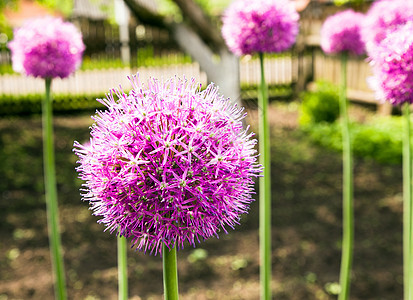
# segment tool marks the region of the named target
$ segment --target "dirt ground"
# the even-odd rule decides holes
[[[297,127],[297,104],[271,104],[272,198],[272,260],[273,268],[272,287],[274,299],[298,300],[307,299],[336,299],[334,293],[339,274],[341,234],[341,155],[313,145]],[[43,185],[41,126],[40,116],[25,117],[9,117],[0,120],[0,299],[54,299],[47,234]],[[352,276],[351,299],[402,299],[402,174],[400,165],[381,165],[373,161],[355,158],[355,234],[354,267]],[[91,215],[86,203],[81,202],[78,189],[81,183],[75,172],[76,158],[72,151],[73,140],[85,141],[89,135],[90,115],[55,116],[57,175],[62,238],[69,299],[117,299],[116,238],[103,230],[103,226],[96,223],[97,218]],[[201,243],[196,249],[188,247],[178,252],[179,291],[182,299],[259,299],[258,208],[258,203],[254,202],[248,215],[243,216],[241,225],[236,230]],[[130,299],[162,299],[162,262],[159,256],[144,255],[131,249],[128,253]],[[256,132],[256,109],[251,104],[248,121]]]

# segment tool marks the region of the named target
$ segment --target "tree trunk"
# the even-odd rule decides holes
[[[208,82],[214,82],[220,89],[220,93],[229,98],[234,102],[239,102],[240,98],[239,60],[236,56],[229,52],[226,47],[221,47],[219,56],[216,56],[203,42],[196,33],[186,26],[182,24],[175,24],[171,30],[173,37],[180,47],[197,61],[202,69],[207,75]]]

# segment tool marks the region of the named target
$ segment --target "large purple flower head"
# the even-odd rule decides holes
[[[386,36],[389,31],[393,31],[396,27],[404,24],[409,20],[413,20],[413,4],[411,1],[399,0],[381,0],[373,3],[366,15],[362,28],[362,37],[366,45],[366,49],[369,55],[372,56],[376,48],[379,44]]]
[[[120,90],[112,90],[107,99],[99,100],[108,108],[93,117],[96,123],[92,126],[90,143],[83,145],[75,142],[75,151],[79,158],[78,170],[81,179],[85,180],[83,199],[89,201],[95,215],[102,216],[101,222],[112,232],[131,238],[136,249],[158,254],[164,242],[168,247],[176,243],[181,249],[185,240],[192,244],[216,235],[218,231],[238,224],[241,214],[246,213],[253,198],[253,178],[259,176],[262,168],[258,165],[253,134],[243,129],[242,120],[245,115],[241,109],[219,95],[216,87],[210,85],[202,92],[197,82],[173,78],[166,82],[152,79],[144,86],[136,76],[131,79],[133,88],[128,95]],[[114,100],[113,91],[118,99]]]
[[[85,48],[83,43],[81,34],[73,24],[65,22],[58,18],[46,17],[28,20],[22,27],[15,30],[14,35],[14,39],[9,44],[12,54],[12,59],[13,69],[17,72],[43,78],[67,77],[72,73],[80,66],[83,52]]]
[[[298,24],[299,16],[292,2],[288,0],[237,0],[230,5],[224,13],[223,20],[222,34],[230,50],[238,56],[260,52],[264,53],[281,52],[291,47],[295,42],[298,31]]]
[[[376,54],[371,62],[373,67],[374,75],[370,80],[370,84],[376,92],[376,96],[381,100],[386,100],[395,105],[407,102],[413,104],[413,22],[409,22],[404,25],[399,27],[388,35],[378,46]]]
[[[360,55],[364,53],[365,49],[364,43],[361,38],[360,28],[365,15],[349,9],[335,14],[327,18],[323,24],[321,30],[321,47],[323,51],[329,54],[337,54],[343,52],[348,52],[354,55]]]

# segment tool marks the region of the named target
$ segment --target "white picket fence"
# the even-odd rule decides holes
[[[53,80],[52,85],[53,92],[57,94],[82,94],[87,95],[92,94],[94,95],[107,92],[112,88],[116,88],[120,85],[127,90],[131,87],[127,77],[137,73],[129,68],[118,68],[116,69],[94,70],[78,71],[67,78],[63,79],[58,78]],[[44,92],[44,80],[39,78],[29,77],[18,74],[0,76],[0,94],[15,95],[35,94]],[[145,80],[150,76],[168,78],[175,75],[179,76],[194,77],[202,82],[206,82],[205,77],[199,70],[199,66],[195,64],[188,64],[184,65],[180,65],[164,67],[140,68],[139,73],[140,79]]]
[[[265,79],[268,84],[278,84],[282,85],[286,84],[290,84],[296,81],[298,75],[297,71],[295,67],[295,63],[294,59],[290,56],[283,57],[266,59],[264,61]],[[244,57],[240,63],[240,79],[241,83],[256,85],[260,84],[260,63],[258,59],[249,59],[248,57]]]
[[[190,78],[194,78],[204,85],[207,83],[206,73],[202,72],[197,62],[192,64],[174,65],[155,67],[144,67],[133,70],[129,68],[97,70],[78,71],[66,79],[57,79],[53,80],[52,87],[54,93],[59,94],[77,94],[90,95],[103,94],[111,88],[117,87],[121,85],[127,90],[131,86],[126,76],[130,76],[139,72],[140,79],[145,80],[150,77],[162,78],[166,79],[175,76]],[[8,74],[0,76],[0,94],[13,95],[39,94],[44,92],[44,80],[17,74]],[[289,56],[284,57],[267,59],[265,61],[265,71],[266,81],[270,84],[290,84],[298,77],[294,71],[292,58]],[[255,59],[243,58],[240,63],[240,77],[241,83],[252,84],[258,84],[260,80],[259,60]]]

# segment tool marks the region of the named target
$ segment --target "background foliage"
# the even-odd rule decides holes
[[[303,92],[301,95],[302,102],[300,112],[299,121],[300,125],[308,125],[323,122],[332,123],[338,118],[339,114],[338,88],[332,84],[324,81],[316,82],[315,90]]]
[[[326,148],[342,152],[342,147],[341,122],[337,119],[339,114],[338,95],[338,88],[330,83],[326,82],[317,82],[315,91],[305,92],[301,94],[302,103],[300,109],[299,123],[303,131],[306,132],[312,141]],[[351,131],[354,154],[361,157],[370,158],[382,163],[397,164],[401,163],[402,153],[402,121],[400,116],[375,116],[362,123],[354,121],[351,124]]]

